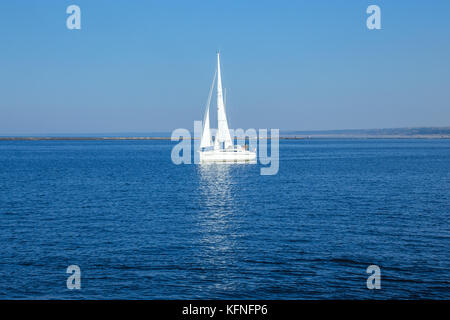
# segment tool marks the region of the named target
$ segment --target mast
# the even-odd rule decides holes
[[[214,145],[215,149],[219,149],[222,142],[224,143],[224,147],[225,149],[232,146],[232,142],[227,120],[223,98],[222,87],[221,73],[220,64],[220,54],[218,51],[217,56],[217,92],[218,124],[218,129]]]

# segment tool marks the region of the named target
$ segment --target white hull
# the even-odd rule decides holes
[[[232,150],[210,150],[208,151],[199,151],[200,158],[200,162],[247,162],[256,161],[256,152],[253,152],[245,150],[240,151]]]

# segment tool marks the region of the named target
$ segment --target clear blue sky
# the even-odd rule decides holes
[[[169,131],[177,127],[192,128],[192,122],[203,118],[204,105],[214,71],[216,50],[221,49],[224,85],[228,90],[228,109],[231,128],[279,128],[283,130],[300,130],[421,126],[450,126],[450,0],[373,1],[243,1],[148,1],[102,0],[44,1],[6,0],[0,3],[0,135],[62,133],[140,132]],[[366,28],[366,8],[370,3],[381,6],[382,30],[371,31]],[[66,7],[71,4],[80,5],[82,13],[82,30],[66,29]]]

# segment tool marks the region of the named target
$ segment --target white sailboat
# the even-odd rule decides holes
[[[200,155],[200,162],[231,162],[254,161],[256,160],[256,152],[246,150],[245,146],[234,145],[230,133],[227,120],[223,98],[222,87],[220,63],[220,54],[218,51],[217,56],[217,69],[209,94],[206,108],[199,153]],[[209,107],[216,77],[217,75],[217,111],[218,127],[213,144],[211,133],[209,115]]]

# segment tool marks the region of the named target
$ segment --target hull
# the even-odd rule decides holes
[[[236,151],[214,150],[208,151],[199,151],[200,157],[200,162],[247,162],[256,161],[256,152],[246,151]]]

